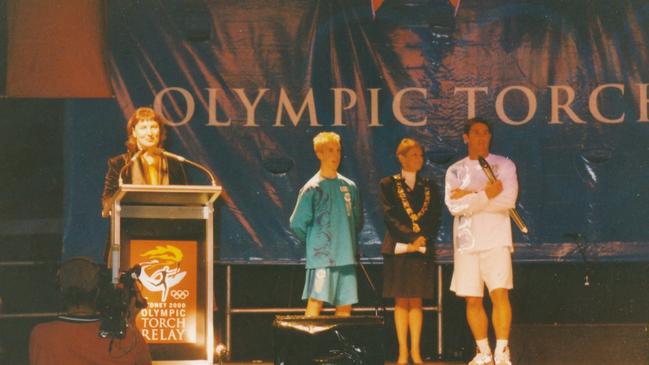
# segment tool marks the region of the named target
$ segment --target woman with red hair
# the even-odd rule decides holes
[[[103,215],[105,216],[110,208],[111,198],[118,189],[119,185],[120,171],[124,183],[155,185],[187,185],[187,176],[182,163],[174,159],[170,159],[162,154],[162,145],[166,137],[165,124],[163,118],[152,109],[147,107],[141,107],[135,111],[127,123],[127,140],[125,144],[128,152],[112,158],[108,162],[108,170],[105,177],[104,190],[102,195]],[[122,168],[132,160],[137,154],[137,157],[123,173]]]

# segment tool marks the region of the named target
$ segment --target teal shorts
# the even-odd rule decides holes
[[[358,297],[356,271],[355,265],[347,265],[346,266],[306,269],[306,275],[305,284],[302,296],[304,300],[311,298],[337,306],[353,304],[358,303]]]

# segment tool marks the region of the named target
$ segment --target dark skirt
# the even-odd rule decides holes
[[[418,297],[426,299],[432,299],[435,294],[435,266],[432,258],[420,254],[412,253],[414,254],[392,255],[384,255],[384,262],[383,271],[384,275],[383,288],[383,297],[389,298],[400,297]]]

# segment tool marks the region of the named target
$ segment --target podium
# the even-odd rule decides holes
[[[110,215],[111,226],[109,263],[114,283],[119,279],[120,271],[125,271],[137,264],[141,266],[139,278],[143,286],[142,291],[148,302],[148,307],[142,310],[136,320],[137,327],[149,344],[154,364],[195,365],[211,365],[213,361],[214,346],[213,315],[214,300],[213,287],[213,204],[221,192],[220,186],[170,185],[146,185],[122,184],[112,199]]]

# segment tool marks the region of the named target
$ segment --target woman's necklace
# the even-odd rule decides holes
[[[423,204],[419,212],[415,213],[412,208],[407,198],[405,191],[403,187],[403,177],[400,175],[395,175],[394,178],[396,183],[397,193],[401,201],[403,207],[410,219],[412,223],[412,228],[414,232],[418,233],[422,230],[417,222],[426,212],[428,208],[430,201],[430,188],[427,186],[424,187],[424,191],[425,195]]]

